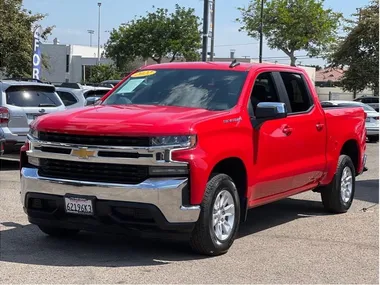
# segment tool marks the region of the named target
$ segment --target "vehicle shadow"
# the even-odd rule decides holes
[[[288,198],[283,200],[282,200],[249,210],[248,213],[246,222],[241,224],[238,236],[240,238],[249,235],[283,224],[293,221],[300,218],[309,218],[315,216],[329,215],[324,209],[322,203],[318,201],[305,200],[293,198]]]
[[[11,171],[18,170],[19,168],[19,162],[6,160],[0,159],[0,171]]]
[[[355,199],[371,203],[378,204],[379,202],[379,179],[368,179],[370,180],[366,180],[356,181]]]
[[[196,260],[206,258],[192,252],[184,236],[170,238],[157,236],[146,238],[101,234],[82,232],[75,237],[62,239],[46,236],[34,225],[29,224],[25,226],[10,222],[2,222],[1,225],[10,229],[1,230],[1,253],[0,260],[17,263],[54,266],[90,266],[113,267],[141,266],[164,265],[176,261]],[[315,215],[321,215],[325,214],[320,202],[311,201],[290,198],[250,210],[247,222],[242,224],[237,238],[256,233],[297,219]]]

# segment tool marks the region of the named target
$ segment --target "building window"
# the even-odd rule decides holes
[[[69,70],[69,66],[70,56],[68,55],[66,55],[66,71],[68,74]]]

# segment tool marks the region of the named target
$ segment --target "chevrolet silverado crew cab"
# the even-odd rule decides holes
[[[302,68],[270,64],[240,64],[235,61],[231,63],[200,62],[174,63],[145,66],[126,77],[94,105],[43,116],[33,122],[26,142],[21,151],[21,200],[29,221],[48,235],[59,236],[73,235],[81,230],[126,233],[131,229],[175,231],[188,234],[191,247],[200,254],[217,255],[227,252],[236,237],[239,224],[245,220],[249,209],[309,190],[321,193],[323,205],[328,212],[343,213],[350,208],[355,192],[355,177],[364,171],[366,159],[365,113],[362,108],[335,107],[324,110],[320,104],[312,82]]]

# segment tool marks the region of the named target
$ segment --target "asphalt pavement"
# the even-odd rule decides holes
[[[23,211],[19,196],[19,174],[17,164],[7,162],[3,164],[0,175],[0,283],[81,283],[106,283],[110,284],[137,283],[309,283],[379,284],[379,159],[378,144],[367,144],[368,170],[357,179],[355,200],[348,213],[337,215],[331,215],[324,212],[319,194],[311,192],[304,193],[275,203],[250,210],[247,222],[240,227],[239,236],[228,253],[222,256],[210,258],[193,254],[185,242],[160,239],[145,239],[89,233],[81,233],[76,237],[68,239],[57,239],[49,237],[40,232],[36,226],[29,224]]]

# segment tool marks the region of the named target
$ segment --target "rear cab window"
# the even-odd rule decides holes
[[[228,70],[200,69],[158,69],[156,70],[144,70],[133,74],[109,96],[106,99],[102,104],[107,105],[124,105],[133,104],[148,105],[171,106],[194,108],[198,108],[216,111],[228,110],[235,106],[239,98],[241,91],[246,79],[248,72],[244,71]]]
[[[46,86],[10,86],[6,91],[6,104],[19,107],[58,107],[62,105],[62,103],[57,94],[54,87]]]

